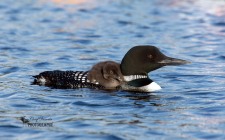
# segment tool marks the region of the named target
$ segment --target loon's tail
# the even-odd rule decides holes
[[[47,86],[55,88],[72,88],[89,87],[94,87],[97,85],[92,84],[87,78],[88,71],[62,71],[56,70],[54,71],[47,71],[43,72],[38,75],[33,76],[34,78],[34,80],[32,84],[41,85]]]

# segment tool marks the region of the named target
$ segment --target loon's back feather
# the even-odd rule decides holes
[[[62,71],[57,70],[53,71],[46,71],[39,74],[40,75],[32,76],[35,78],[33,84],[49,86],[49,87],[58,88],[62,88],[66,89],[71,88],[81,88],[85,87],[92,88],[102,88],[102,86],[101,85],[97,85],[93,83],[90,83],[90,82],[87,78],[88,71]]]

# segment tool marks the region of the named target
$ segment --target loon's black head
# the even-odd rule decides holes
[[[157,47],[148,45],[144,45],[146,46],[136,46],[132,48],[127,52],[122,60],[120,67],[121,67],[122,74],[126,76],[129,75],[147,75],[149,72],[157,69],[167,65],[180,65],[185,64],[190,62],[183,60],[169,57],[163,54]]]

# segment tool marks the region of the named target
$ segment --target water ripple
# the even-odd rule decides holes
[[[18,67],[12,67],[8,68],[4,68],[4,69],[0,71],[0,74],[1,72],[3,76],[4,75],[15,72],[20,70],[20,68]]]
[[[224,104],[225,92],[224,42],[225,30],[224,13],[225,1],[199,0],[191,1],[165,0],[143,1],[116,1],[106,0],[101,2],[84,0],[76,1],[51,0],[27,1],[2,0],[0,4],[0,32],[1,36],[0,41],[0,103],[0,131],[1,139],[18,139],[18,134],[20,139],[129,139],[137,140],[142,139],[225,139],[224,122],[225,108]],[[52,89],[47,87],[31,85],[32,77],[42,71],[50,70],[88,70],[94,64],[100,61],[112,60],[120,63],[124,55],[131,47],[140,44],[156,45],[168,56],[189,60],[193,64],[173,67],[168,66],[150,73],[149,77],[162,86],[162,90],[148,94],[120,91],[105,91],[90,89]],[[28,127],[19,120],[23,116],[27,118],[34,117],[47,116],[52,119],[53,127]]]
[[[51,63],[47,62],[37,62],[39,63],[34,63],[33,66],[37,68],[41,67],[45,67],[51,65]]]

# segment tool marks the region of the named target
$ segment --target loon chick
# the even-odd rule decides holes
[[[87,79],[92,83],[98,83],[98,84],[103,86],[106,89],[113,89],[121,85],[121,84],[123,80],[123,76],[120,70],[120,64],[117,63],[112,61],[104,61],[106,62],[102,62],[98,63],[92,67],[92,69],[88,72]]]
[[[85,87],[92,88],[115,89],[118,88],[123,80],[123,76],[120,70],[120,64],[117,63],[112,61],[104,61],[106,62],[101,62],[94,65],[90,71],[82,72],[84,71],[61,71],[57,70],[53,71],[46,71],[39,74],[40,75],[32,76],[35,78],[33,84],[43,85],[56,88],[81,88]]]
[[[180,65],[190,63],[187,61],[183,60],[169,57],[160,52],[157,47],[148,45],[142,46],[136,46],[130,49],[125,55],[120,64],[111,61],[101,62],[93,66],[91,70],[86,72],[82,71],[47,71],[43,72],[38,75],[34,76],[34,80],[33,84],[43,85],[52,87],[57,88],[75,88],[86,87],[91,88],[116,89],[120,88],[120,89],[128,91],[145,92],[150,92],[155,91],[161,89],[161,88],[158,84],[154,82],[149,78],[148,73],[152,71],[167,65]]]
[[[164,66],[171,65],[180,65],[190,63],[190,62],[183,60],[170,57],[167,56],[160,52],[160,51],[157,47],[148,45],[143,45],[145,46],[136,46],[132,48],[127,52],[122,60],[121,65],[120,64],[121,71],[124,77],[124,81],[122,85],[121,86],[122,90],[134,91],[141,92],[150,92],[158,90],[162,89],[161,88],[158,84],[154,82],[148,77],[148,73]]]

